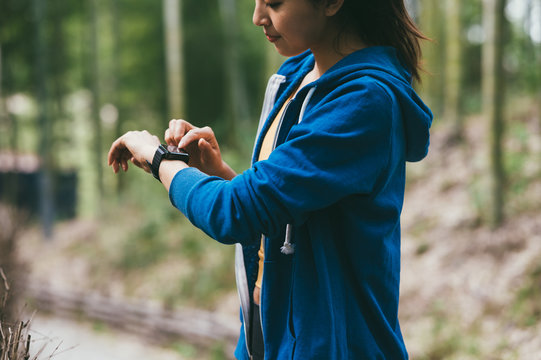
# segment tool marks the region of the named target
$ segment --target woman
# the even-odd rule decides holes
[[[165,160],[152,167],[168,191],[172,203],[196,225],[216,240],[226,244],[237,244],[236,267],[243,325],[235,354],[238,359],[408,359],[398,320],[400,260],[400,214],[403,203],[406,161],[419,161],[427,155],[432,114],[411,88],[411,79],[419,77],[419,40],[423,38],[408,16],[402,0],[256,0],[253,21],[282,55],[291,56],[269,81],[254,150],[252,167],[238,176],[222,161],[218,144],[210,128],[195,128],[184,120],[172,120],[165,134],[165,142],[186,150],[190,156],[190,167],[181,161]],[[127,171],[128,160],[149,172],[159,139],[144,131],[127,133],[113,143],[109,155],[109,163],[116,173],[120,167]]]

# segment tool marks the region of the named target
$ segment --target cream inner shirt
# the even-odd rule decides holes
[[[269,157],[273,149],[274,145],[275,138],[277,134],[278,126],[282,117],[284,111],[291,98],[291,96],[285,103],[276,116],[273,121],[271,125],[266,133],[264,138],[262,144],[259,154],[258,161],[265,160]],[[258,276],[255,284],[260,290],[262,285],[262,279],[264,263],[264,239],[262,236],[260,248],[258,253],[259,257],[259,261]],[[259,299],[255,299],[256,303],[259,303]]]

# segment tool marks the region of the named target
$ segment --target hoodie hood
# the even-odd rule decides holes
[[[345,81],[363,76],[369,76],[385,84],[394,94],[400,105],[405,130],[406,144],[406,160],[410,162],[420,161],[427,155],[429,144],[429,131],[433,118],[433,114],[416,93],[412,86],[412,79],[410,74],[400,62],[396,51],[393,47],[377,46],[363,49],[346,56],[332,67],[316,81],[314,85]],[[281,69],[281,71],[298,71],[303,72],[301,68],[313,68],[314,60],[311,52],[307,51],[298,57],[305,57],[304,61],[296,62],[295,69]]]

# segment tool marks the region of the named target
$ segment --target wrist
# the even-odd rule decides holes
[[[222,162],[220,172],[220,177],[221,177],[226,180],[230,180],[234,178],[237,174],[236,173],[226,162],[222,160]]]
[[[146,145],[142,153],[145,160],[151,164],[153,160],[154,156],[154,155],[160,144],[156,144],[156,145]]]
[[[158,145],[152,157],[152,162],[148,161],[152,175],[158,180],[161,181],[161,172],[162,164],[167,160],[181,161],[185,166],[189,159],[189,154],[179,151],[177,148],[171,149],[171,146],[162,145]]]
[[[175,176],[179,171],[189,167],[186,163],[182,161],[170,160],[163,160],[159,170],[159,174],[160,180],[168,192],[172,181]]]

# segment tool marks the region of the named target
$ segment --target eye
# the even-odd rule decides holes
[[[279,7],[282,3],[283,2],[277,1],[273,2],[266,2],[265,4],[266,6],[272,8],[270,9],[275,9]]]

